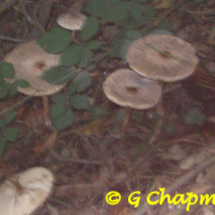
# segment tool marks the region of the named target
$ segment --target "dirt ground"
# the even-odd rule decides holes
[[[95,107],[106,109],[106,114],[97,118],[92,118],[92,111],[79,111],[73,126],[58,133],[44,124],[42,103],[40,98],[31,98],[17,108],[18,115],[12,126],[20,128],[20,135],[15,144],[9,142],[2,157],[0,173],[1,182],[6,178],[5,171],[17,173],[34,166],[44,166],[53,172],[56,178],[53,192],[43,206],[35,212],[35,215],[95,215],[99,214],[116,215],[139,215],[143,214],[152,215],[178,215],[182,214],[209,215],[215,214],[214,204],[204,205],[196,204],[190,206],[190,211],[186,212],[186,204],[169,204],[165,202],[161,205],[150,206],[146,204],[146,199],[149,193],[163,187],[173,196],[190,192],[200,195],[211,194],[215,193],[215,161],[214,157],[215,149],[215,38],[214,30],[215,24],[215,0],[207,0],[197,4],[193,1],[183,1],[176,9],[173,5],[181,1],[174,1],[170,7],[156,9],[158,17],[171,24],[174,35],[191,43],[195,48],[200,62],[193,76],[184,81],[170,84],[166,84],[162,101],[156,107],[146,111],[133,110],[125,132],[121,130],[122,120],[126,110],[108,100],[102,89],[102,84],[105,79],[114,69],[126,65],[122,60],[108,57],[102,59],[91,72],[93,80],[93,86],[88,89],[87,95],[93,99]],[[0,2],[0,60],[19,43],[37,37],[39,33],[29,21],[20,6],[24,1],[5,0]],[[48,15],[47,29],[56,24],[56,17],[73,5],[74,1],[58,0],[54,1],[32,0],[25,5],[26,10],[31,14],[36,11],[37,17],[45,20],[44,13]],[[0,111],[23,100],[27,97],[21,93],[14,97],[10,97],[0,100]],[[114,206],[108,205],[105,201],[106,194],[113,190],[119,192],[122,196],[121,203]],[[127,200],[129,195],[135,191],[141,191],[141,198],[139,206],[135,209]],[[103,28],[96,39],[103,42],[111,41],[112,35],[103,33]],[[53,5],[51,11],[44,12],[52,1]],[[155,7],[160,1],[150,1],[149,4]],[[102,49],[96,55],[102,53]]]

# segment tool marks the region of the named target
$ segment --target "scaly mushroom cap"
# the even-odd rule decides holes
[[[162,92],[162,88],[158,82],[152,80],[146,79],[140,76],[133,71],[129,69],[119,69],[109,75],[103,84],[104,93],[111,101],[121,106],[125,106],[137,109],[147,109],[152,107],[156,105],[161,97]]]
[[[150,79],[163,81],[170,82],[177,81],[185,78],[191,75],[195,70],[196,66],[198,63],[198,59],[195,53],[195,48],[191,44],[186,42],[181,39],[174,36],[168,35],[150,35],[139,39],[132,44],[128,49],[126,58],[129,65],[135,72],[142,76]]]
[[[35,167],[27,170],[21,173],[16,175],[10,179],[5,181],[0,187],[0,215],[29,215],[39,207],[43,203],[50,193],[52,189],[54,178],[53,174],[48,170],[42,167]]]
[[[31,41],[19,45],[13,50],[5,56],[5,61],[12,63],[15,69],[15,79],[23,79],[29,82],[30,86],[31,87],[23,88],[18,87],[18,91],[24,94],[29,95],[37,96],[50,95],[54,94],[60,90],[65,86],[63,85],[52,85],[47,82],[41,78],[45,70],[49,69],[52,67],[59,65],[60,61],[60,55],[56,55],[45,52],[35,41]],[[14,80],[5,79],[10,83],[14,81]]]
[[[58,25],[68,30],[81,30],[84,25],[86,21],[86,17],[87,18],[84,14],[78,13],[71,13],[73,14],[63,13],[65,14],[61,14],[58,18],[57,21]]]

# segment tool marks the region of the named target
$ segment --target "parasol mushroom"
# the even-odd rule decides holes
[[[149,35],[139,39],[132,43],[127,52],[126,58],[129,65],[135,72],[142,76],[150,79],[168,82],[172,82],[181,80],[193,74],[198,63],[198,59],[195,53],[195,48],[189,43],[181,39],[174,36],[168,35]]]
[[[83,27],[86,21],[86,17],[87,18],[84,14],[80,13],[64,13],[60,15],[57,19],[57,21],[58,25],[65,29],[74,31],[81,30]]]
[[[39,207],[40,207],[49,195],[52,190],[54,180],[54,176],[50,171],[45,168],[41,167],[34,167],[16,175],[9,179],[3,182],[0,186],[0,215],[29,215]]]
[[[119,69],[109,75],[103,84],[104,93],[111,101],[121,106],[128,107],[127,111],[126,116],[123,121],[122,130],[124,131],[127,125],[130,115],[130,108],[138,109],[141,110],[148,109],[156,105],[160,99],[162,94],[162,88],[160,84],[156,81],[150,80],[142,77],[133,71],[129,69]]]
[[[60,55],[56,55],[45,52],[35,41],[31,41],[21,44],[5,56],[5,61],[13,64],[15,71],[15,76],[14,80],[9,79],[5,80],[10,83],[17,79],[23,79],[29,82],[30,86],[25,88],[18,87],[18,91],[24,94],[31,96],[42,96],[43,100],[45,115],[45,122],[49,121],[48,112],[49,112],[47,95],[51,95],[56,93],[62,89],[65,85],[53,85],[47,82],[40,77],[43,75],[44,71],[60,64]]]

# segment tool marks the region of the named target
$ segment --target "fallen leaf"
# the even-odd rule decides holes
[[[47,138],[44,142],[45,143],[38,143],[34,150],[35,154],[38,155],[47,150],[51,149],[54,145],[56,143],[57,137],[57,132],[55,129]]]
[[[164,9],[168,8],[173,4],[173,0],[163,0],[161,1],[153,7],[157,8],[155,9]]]

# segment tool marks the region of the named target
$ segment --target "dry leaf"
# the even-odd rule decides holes
[[[122,196],[122,198],[119,204],[115,205],[109,205],[108,210],[107,208],[107,213],[105,214],[110,215],[128,215],[128,209],[127,202],[126,198]]]
[[[56,141],[57,137],[57,132],[55,129],[48,137],[44,142],[44,143],[39,144],[35,147],[34,151],[36,155],[37,155],[47,150],[48,150],[53,147]]]
[[[164,9],[168,8],[173,4],[173,0],[163,0],[161,1],[153,7],[157,8],[155,9]]]

